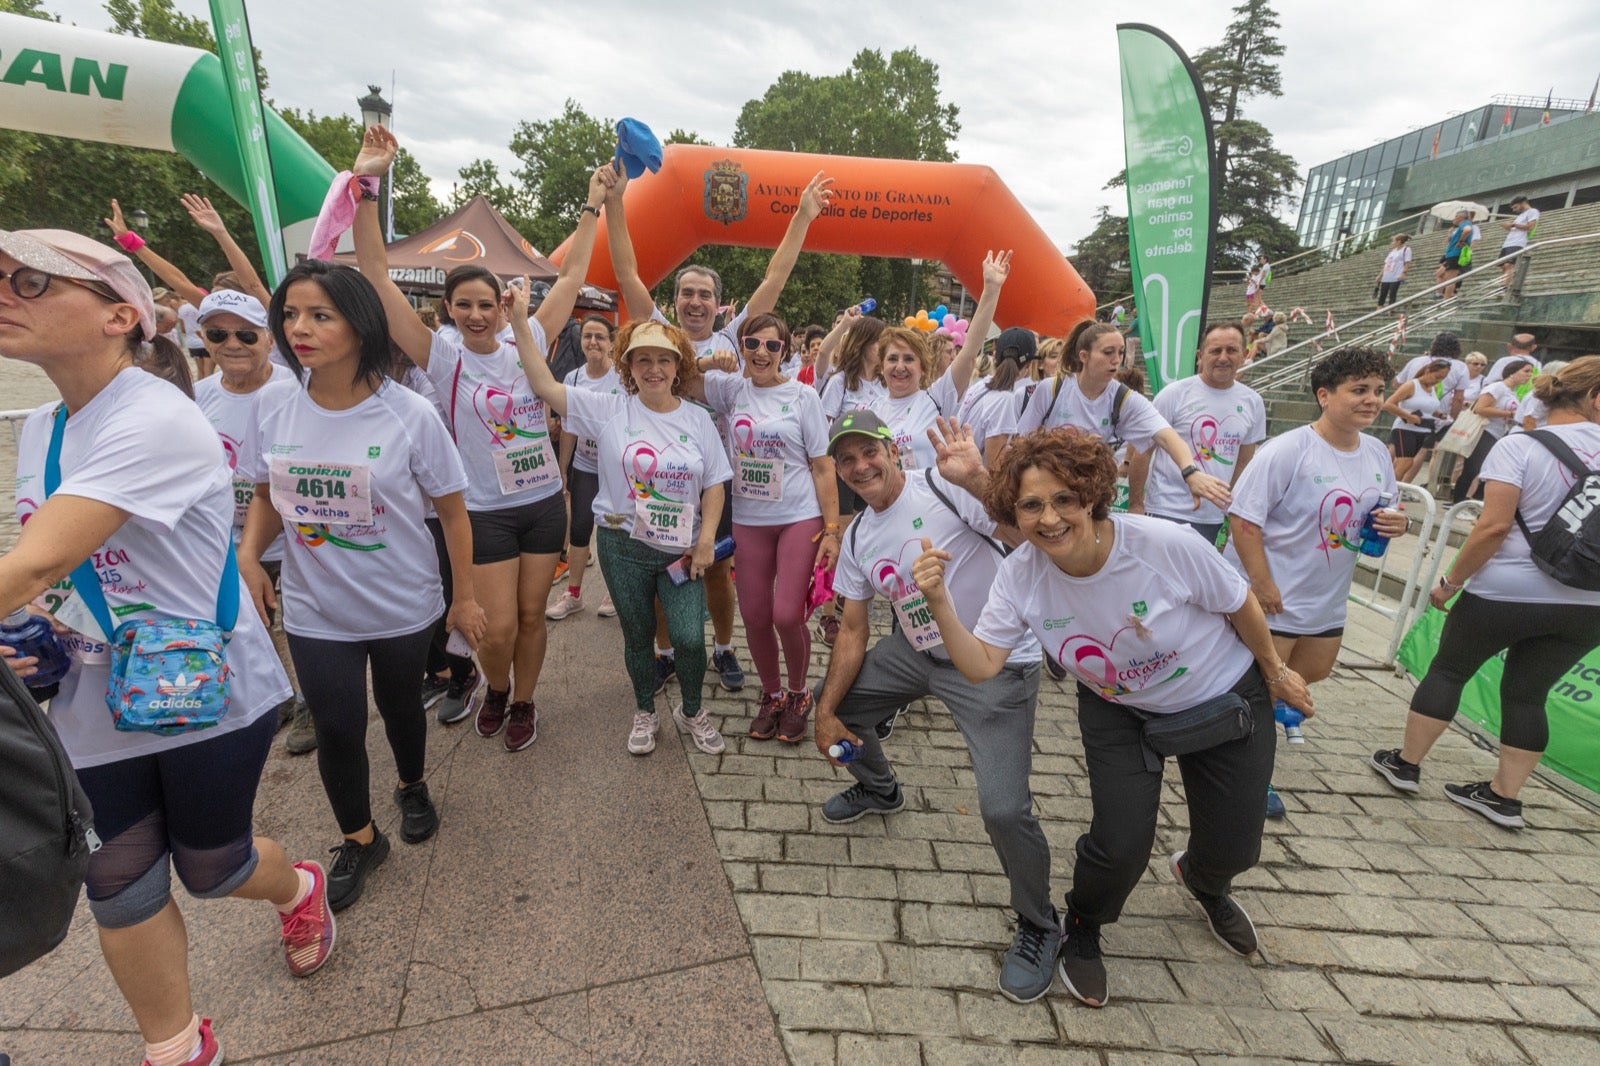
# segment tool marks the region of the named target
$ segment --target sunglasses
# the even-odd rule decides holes
[[[219,345],[226,343],[230,336],[236,337],[242,345],[249,347],[255,345],[260,337],[259,331],[252,329],[240,329],[232,330],[221,328],[208,327],[203,332],[205,339],[211,343]]]
[[[747,335],[743,340],[743,346],[746,351],[753,352],[760,350],[764,347],[767,352],[774,355],[782,354],[785,349],[784,342],[778,339],[763,339]]]
[[[106,288],[102,283],[54,275],[28,267],[23,267],[9,273],[0,270],[0,278],[8,281],[11,289],[19,298],[29,300],[37,299],[47,291],[52,281],[57,280],[83,288],[107,300],[118,303],[123,302],[120,296]]]

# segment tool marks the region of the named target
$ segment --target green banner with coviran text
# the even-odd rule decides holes
[[[1177,379],[1194,374],[1194,360],[1209,283],[1211,238],[1215,228],[1212,171],[1213,146],[1209,112],[1199,77],[1185,53],[1165,33],[1144,24],[1118,25],[1125,144],[1130,260],[1140,341],[1154,392]]]

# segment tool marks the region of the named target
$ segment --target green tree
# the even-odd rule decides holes
[[[1210,105],[1216,144],[1214,166],[1218,181],[1216,252],[1220,255],[1248,265],[1258,251],[1276,259],[1292,254],[1300,248],[1293,230],[1277,218],[1277,211],[1294,203],[1289,191],[1299,178],[1294,158],[1276,149],[1271,132],[1261,124],[1245,117],[1245,103],[1253,98],[1282,96],[1282,86],[1278,63],[1285,49],[1274,33],[1280,25],[1270,0],[1245,0],[1236,7],[1220,43],[1201,52],[1195,58]]]
[[[1098,298],[1105,299],[1127,291],[1132,282],[1129,263],[1129,234],[1126,216],[1113,214],[1106,204],[1097,209],[1097,223],[1093,231],[1079,242],[1069,259],[1077,272]]]
[[[103,6],[112,19],[112,31],[121,34],[191,47],[214,53],[218,52],[209,18],[205,16],[193,16],[177,11],[170,0],[106,0]],[[268,85],[268,78],[259,49],[253,49],[260,91],[264,93]]]
[[[458,170],[458,179],[451,197],[451,209],[456,210],[468,203],[476,196],[481,195],[521,233],[527,233],[532,212],[521,189],[503,182],[497,165],[492,160],[478,159]]]
[[[521,186],[519,193],[525,200],[528,212],[519,230],[543,254],[555,249],[573,230],[579,212],[586,198],[590,176],[598,165],[613,157],[616,145],[615,123],[609,118],[594,118],[573,100],[566,100],[562,114],[550,120],[518,122],[509,147],[523,165],[513,173]]]
[[[402,147],[396,157],[394,168],[394,212],[396,233],[400,235],[415,233],[436,221],[444,213],[444,206],[433,195],[427,178],[414,156]],[[285,108],[279,111],[286,123],[326,160],[337,169],[347,168],[359,149],[362,132],[358,119],[348,115],[317,116],[314,112],[301,113],[295,109]]]

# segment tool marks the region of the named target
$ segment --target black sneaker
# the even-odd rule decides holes
[[[375,836],[371,843],[364,845],[348,839],[330,850],[334,857],[327,871],[327,900],[331,910],[340,911],[355,903],[361,895],[366,877],[387,859],[390,846],[387,838],[374,827]]]
[[[1396,789],[1416,794],[1420,788],[1420,765],[1406,762],[1401,758],[1400,749],[1387,749],[1375,752],[1370,760],[1370,765]]]
[[[1467,785],[1447,784],[1445,790],[1448,798],[1460,805],[1478,813],[1497,825],[1507,828],[1522,828],[1526,826],[1522,814],[1522,803],[1518,800],[1504,798],[1493,792],[1488,780]]]
[[[422,683],[422,704],[425,710],[431,708],[446,696],[450,687],[450,682],[448,678],[430,674],[425,677]]]
[[[1178,851],[1171,857],[1171,868],[1176,878],[1191,894],[1201,906],[1207,917],[1210,928],[1217,940],[1235,954],[1246,956],[1256,952],[1258,945],[1256,931],[1248,915],[1227,896],[1208,896],[1194,891],[1187,884],[1182,865],[1186,851]]]
[[[436,712],[436,719],[441,724],[454,724],[476,713],[487,690],[480,691],[480,675],[474,668],[467,676],[459,681],[453,678],[449,682]]]
[[[1100,948],[1100,934],[1098,928],[1069,913],[1065,921],[1064,935],[1057,964],[1057,971],[1067,989],[1075,998],[1089,1006],[1097,1008],[1104,1006],[1108,1000],[1106,971]]]
[[[874,730],[876,738],[881,741],[889,739],[892,735],[900,717],[909,709],[909,703],[897,708],[891,716],[875,725]]]
[[[440,821],[437,810],[431,800],[426,782],[419,782],[413,785],[395,788],[394,801],[402,812],[401,839],[408,844],[416,844],[428,840],[437,830]]]
[[[656,681],[655,694],[660,694],[676,676],[675,656],[664,656],[658,654],[655,659],[656,675]]]
[[[727,650],[714,652],[711,661],[712,668],[718,673],[720,686],[728,691],[739,691],[744,685],[745,675],[732,648]]]

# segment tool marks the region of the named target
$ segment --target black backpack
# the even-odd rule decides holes
[[[582,320],[572,319],[562,328],[557,337],[548,361],[551,372],[558,382],[564,381],[565,377],[573,370],[584,365],[586,360],[581,348],[581,338]]]
[[[1527,434],[1545,447],[1575,476],[1574,484],[1543,529],[1536,534],[1530,530],[1518,508],[1516,519],[1530,546],[1532,560],[1539,569],[1563,585],[1589,591],[1600,591],[1600,471],[1591,470],[1557,434],[1535,429]]]
[[[0,977],[7,976],[53,949],[65,938],[85,876],[92,839],[91,807],[54,729],[23,682],[8,667],[0,663],[0,915]]]

